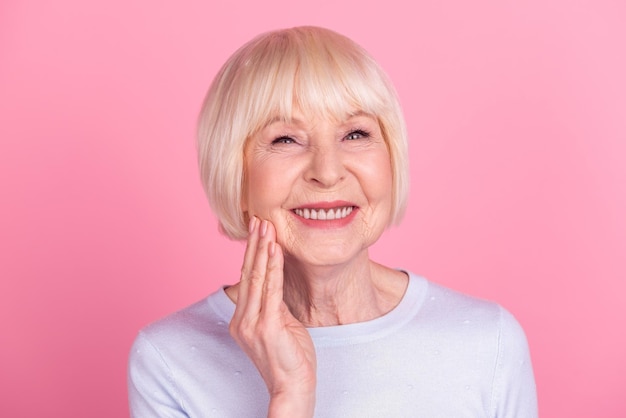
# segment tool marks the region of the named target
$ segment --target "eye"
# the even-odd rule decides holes
[[[349,134],[345,136],[345,140],[355,140],[367,138],[371,135],[367,132],[359,129],[360,130],[355,130],[350,132]]]
[[[297,142],[292,138],[287,136],[280,136],[272,141],[272,144],[293,144]]]

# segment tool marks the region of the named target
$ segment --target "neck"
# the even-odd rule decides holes
[[[284,269],[284,299],[292,314],[307,327],[338,325],[366,321],[382,316],[397,305],[405,291],[407,282],[405,274],[384,267],[369,260],[368,254],[365,250],[360,256],[346,265],[332,266],[305,266],[296,262],[286,254]]]

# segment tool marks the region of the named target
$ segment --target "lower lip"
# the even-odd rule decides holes
[[[294,212],[291,212],[299,221],[308,226],[323,229],[332,229],[344,227],[352,222],[359,208],[354,207],[350,214],[343,218],[338,219],[328,220],[307,219],[302,217],[298,215]]]

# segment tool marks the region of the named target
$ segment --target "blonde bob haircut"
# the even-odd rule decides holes
[[[211,206],[219,221],[221,231],[232,239],[246,239],[248,215],[242,211],[241,202],[245,182],[244,163],[245,141],[277,117],[289,122],[295,109],[311,116],[343,120],[350,115],[363,112],[377,118],[389,150],[393,175],[392,207],[389,225],[401,221],[406,206],[409,184],[407,138],[405,124],[395,89],[382,69],[364,49],[348,38],[330,30],[317,27],[298,27],[264,33],[245,44],[232,55],[222,67],[212,83],[206,97],[199,117],[198,140],[198,156],[201,180]]]

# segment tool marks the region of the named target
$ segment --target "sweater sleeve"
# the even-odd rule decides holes
[[[132,347],[129,358],[128,373],[128,387],[130,414],[132,418],[146,418],[150,417],[169,418],[189,418],[184,411],[176,385],[171,371],[157,349],[143,333],[139,333]]]
[[[496,418],[537,418],[538,414],[537,406],[536,389],[530,356],[528,345],[523,329],[512,315],[504,309],[500,307],[500,326],[498,344],[498,353],[496,361],[492,391],[492,401],[493,411],[492,416]]]

